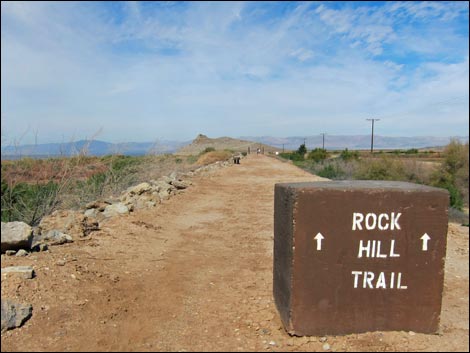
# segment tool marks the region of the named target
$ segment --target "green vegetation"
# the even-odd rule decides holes
[[[6,222],[17,221],[21,220],[31,225],[37,225],[42,217],[53,210],[57,204],[57,200],[59,185],[53,182],[49,182],[43,185],[39,184],[35,184],[19,183],[13,186],[8,185],[2,178],[1,185],[1,221]]]
[[[292,153],[279,153],[280,158],[292,160],[297,166],[314,174],[331,179],[368,180],[388,180],[405,181],[445,188],[449,191],[451,207],[457,210],[461,210],[468,205],[469,173],[469,143],[463,144],[454,139],[445,148],[442,154],[431,151],[420,152],[414,148],[406,150],[396,150],[385,153],[363,154],[362,158],[358,151],[344,150],[339,154],[328,153],[325,149],[315,148],[304,157],[306,153],[298,153],[306,151],[305,145],[301,145],[298,150]],[[435,156],[428,160],[431,154],[440,156],[440,167]],[[424,157],[424,161],[419,159]]]
[[[213,147],[206,147],[204,150],[199,153],[199,156],[203,155],[210,152],[216,151],[217,150]]]
[[[307,148],[306,148],[305,144],[301,144],[296,152],[298,155],[303,157],[307,152]]]
[[[449,191],[451,200],[451,206],[459,210],[462,210],[464,205],[468,205],[469,169],[469,143],[462,144],[456,140],[452,140],[446,147],[444,150],[443,155],[444,160],[440,168],[433,174],[432,183],[435,186],[444,188]]]
[[[346,149],[341,152],[340,157],[343,161],[359,160],[359,152],[357,151],[349,151],[347,147]]]
[[[3,222],[14,221],[23,221],[33,226],[38,224],[42,218],[57,209],[80,209],[88,202],[100,199],[114,198],[131,185],[157,178],[175,171],[189,171],[197,160],[198,156],[191,156],[184,158],[168,154],[160,155],[133,156],[111,155],[100,157],[86,157],[35,159],[26,158],[14,161],[2,161],[1,196],[1,218]]]
[[[356,170],[353,175],[354,179],[365,180],[390,180],[407,181],[406,175],[403,164],[400,160],[385,156],[380,156],[379,158],[370,160],[364,159],[360,161]]]
[[[328,164],[318,171],[317,175],[325,178],[332,179],[341,179],[345,174],[345,172],[336,164]]]
[[[329,156],[326,150],[321,148],[316,148],[309,153],[308,152],[307,159],[312,160],[315,162],[323,162]]]

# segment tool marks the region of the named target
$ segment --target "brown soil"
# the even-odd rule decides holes
[[[291,337],[284,331],[272,298],[273,204],[274,183],[289,181],[311,181],[317,178],[287,163],[254,154],[242,160],[240,165],[234,165],[194,179],[190,188],[155,208],[112,219],[102,225],[102,230],[74,243],[52,247],[50,252],[35,253],[23,258],[2,256],[2,267],[13,265],[32,265],[37,275],[31,280],[2,279],[2,296],[33,305],[33,316],[20,328],[2,334],[1,351],[322,351],[326,343],[334,351],[469,351],[469,335],[468,228],[449,223],[445,283],[440,334],[431,335],[408,332],[378,332],[322,337]]]

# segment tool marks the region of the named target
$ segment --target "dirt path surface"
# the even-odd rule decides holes
[[[252,155],[235,165],[195,178],[191,187],[155,208],[113,218],[101,225],[102,230],[74,243],[52,247],[49,252],[33,253],[23,258],[2,256],[2,267],[17,265],[34,266],[36,277],[28,281],[11,278],[2,281],[2,296],[33,305],[33,316],[20,328],[2,334],[1,351],[325,351],[469,351],[468,228],[451,223],[449,227],[443,308],[441,316],[441,332],[435,336],[408,332],[377,332],[339,336],[313,337],[291,337],[283,329],[272,298],[273,194],[275,182],[311,181],[319,179],[287,163],[263,156]]]

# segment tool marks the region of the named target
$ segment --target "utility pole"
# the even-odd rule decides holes
[[[372,119],[367,119],[365,120],[370,121],[372,122],[372,126],[371,143],[371,154],[373,153],[373,149],[374,133],[374,123],[375,121],[379,121],[381,119],[377,119],[371,118]]]
[[[325,133],[321,133],[320,136],[321,134],[323,139],[322,146],[323,151],[325,148]]]

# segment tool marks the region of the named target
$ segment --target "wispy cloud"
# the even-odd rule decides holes
[[[90,137],[102,126],[101,138],[111,141],[147,141],[159,138],[190,139],[200,132],[215,136],[270,135],[278,136],[312,134],[321,131],[336,133],[369,133],[366,117],[383,116],[378,133],[386,135],[456,135],[468,131],[468,4],[457,2],[432,2],[336,3],[182,2],[75,2],[2,2],[1,50],[2,128],[6,139],[15,139],[28,127],[39,132],[40,142],[60,140],[65,136]],[[436,108],[434,102],[444,102]]]

